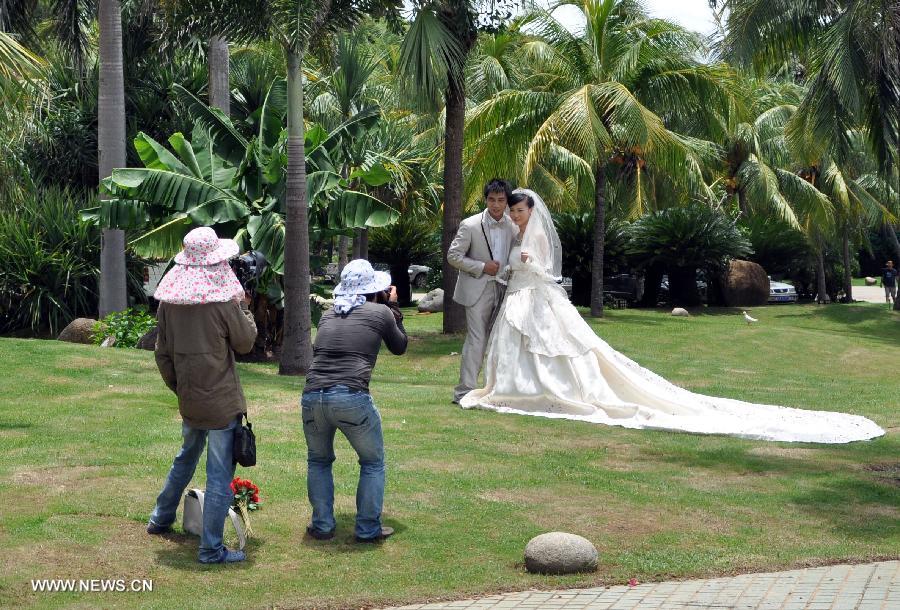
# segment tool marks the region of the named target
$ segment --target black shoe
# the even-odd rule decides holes
[[[170,533],[172,530],[171,526],[162,526],[152,522],[148,523],[146,530],[148,534],[155,535],[160,535]]]
[[[306,531],[308,535],[317,540],[329,540],[333,539],[335,535],[335,529],[327,532],[322,532],[313,528],[312,526],[307,526]]]
[[[361,543],[373,543],[380,542],[384,540],[394,534],[394,529],[390,527],[384,526],[381,529],[381,534],[371,538],[361,538],[357,536],[355,538],[356,542]]]

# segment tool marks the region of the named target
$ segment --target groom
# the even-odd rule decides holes
[[[476,387],[492,325],[502,299],[505,285],[497,276],[507,263],[512,242],[518,230],[507,214],[507,203],[512,191],[508,182],[495,177],[484,188],[485,210],[462,221],[447,254],[447,261],[460,271],[452,299],[466,308],[467,335],[463,346],[459,385],[455,388],[453,402],[457,403],[468,392]]]

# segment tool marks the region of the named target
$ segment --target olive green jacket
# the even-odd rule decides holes
[[[178,397],[180,414],[187,425],[197,429],[223,429],[237,416],[246,412],[246,404],[236,369],[234,352],[247,353],[252,349],[257,332],[252,313],[236,301],[195,305],[177,305],[161,302],[157,313],[158,333],[155,354],[157,365],[166,384]]]

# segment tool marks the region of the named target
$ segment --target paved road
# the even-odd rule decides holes
[[[866,564],[831,566],[770,573],[749,574],[732,577],[640,584],[636,586],[618,586],[556,591],[527,591],[459,601],[405,606],[394,610],[484,610],[488,609],[609,610],[656,609],[665,610],[696,609],[786,610],[900,610],[900,560]]]
[[[886,304],[885,300],[884,289],[879,286],[853,286],[852,291],[853,297],[855,300],[875,303]]]

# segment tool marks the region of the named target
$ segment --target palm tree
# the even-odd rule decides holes
[[[851,151],[852,143],[847,135],[861,124],[883,174],[898,163],[897,151],[900,140],[900,25],[900,8],[897,3],[880,0],[817,0],[809,2],[794,2],[790,0],[722,0],[718,3],[728,10],[727,31],[719,47],[723,56],[741,65],[752,66],[760,73],[788,65],[810,85],[791,126],[792,130],[806,133],[806,139],[818,148],[819,155],[830,154],[840,158]]]
[[[219,108],[227,118],[230,114],[230,59],[228,42],[223,36],[210,36],[207,53],[209,72],[208,89],[210,106]]]
[[[126,167],[125,103],[122,46],[121,4],[119,0],[99,0],[100,49],[100,80],[98,106],[98,139],[100,180],[110,177],[114,168]],[[123,310],[127,307],[125,255],[125,235],[123,229],[103,229],[102,238],[99,316],[104,317],[110,313]]]
[[[377,106],[379,92],[372,85],[372,78],[381,61],[379,55],[365,44],[365,32],[351,34],[340,34],[337,39],[333,66],[325,66],[321,73],[315,74],[324,90],[312,100],[311,115],[327,126],[335,122],[345,121],[355,114]],[[350,172],[350,165],[360,165],[364,159],[366,148],[358,143],[344,142],[342,175],[347,178]],[[356,229],[353,241],[353,258],[367,258],[367,248],[368,233],[366,228]],[[338,274],[342,271],[348,257],[347,249],[349,240],[344,234],[338,237]]]
[[[5,101],[23,86],[39,75],[44,65],[43,60],[21,45],[13,36],[0,30],[0,95],[0,99]]]
[[[630,0],[583,0],[576,5],[586,18],[585,32],[573,35],[546,11],[535,12],[528,20],[539,34],[521,46],[531,68],[521,87],[501,92],[472,110],[467,136],[470,152],[481,168],[475,171],[517,177],[520,182],[544,193],[550,204],[590,197],[595,219],[592,270],[591,315],[603,316],[603,262],[606,210],[610,196],[620,199],[627,216],[638,216],[666,191],[707,198],[712,197],[702,177],[703,163],[718,152],[710,143],[666,129],[666,122],[678,119],[699,134],[715,131],[733,104],[728,90],[731,72],[721,66],[699,64],[695,58],[703,48],[698,37],[669,22],[649,18],[638,2]],[[612,189],[609,185],[610,175],[617,177]],[[654,191],[661,181],[667,188]]]
[[[462,219],[463,181],[463,150],[465,119],[465,81],[464,68],[467,56],[477,38],[478,6],[469,0],[426,0],[415,2],[416,13],[402,44],[398,73],[408,98],[417,109],[435,112],[443,106],[444,117],[443,162],[444,197],[442,231],[442,253],[447,252]],[[463,308],[451,299],[445,297],[443,327],[445,334],[465,330],[465,313]],[[444,295],[452,294],[458,273],[444,257],[442,265]]]
[[[233,40],[269,39],[282,50],[286,66],[287,82],[288,163],[286,183],[285,261],[284,288],[285,333],[279,373],[285,375],[304,375],[312,363],[311,321],[310,302],[309,217],[304,145],[304,88],[302,65],[313,43],[326,39],[329,34],[358,23],[367,11],[371,13],[396,9],[395,3],[386,0],[382,3],[351,0],[248,0],[212,5],[204,0],[182,0],[175,10],[202,16],[200,28],[210,35],[226,36]]]

